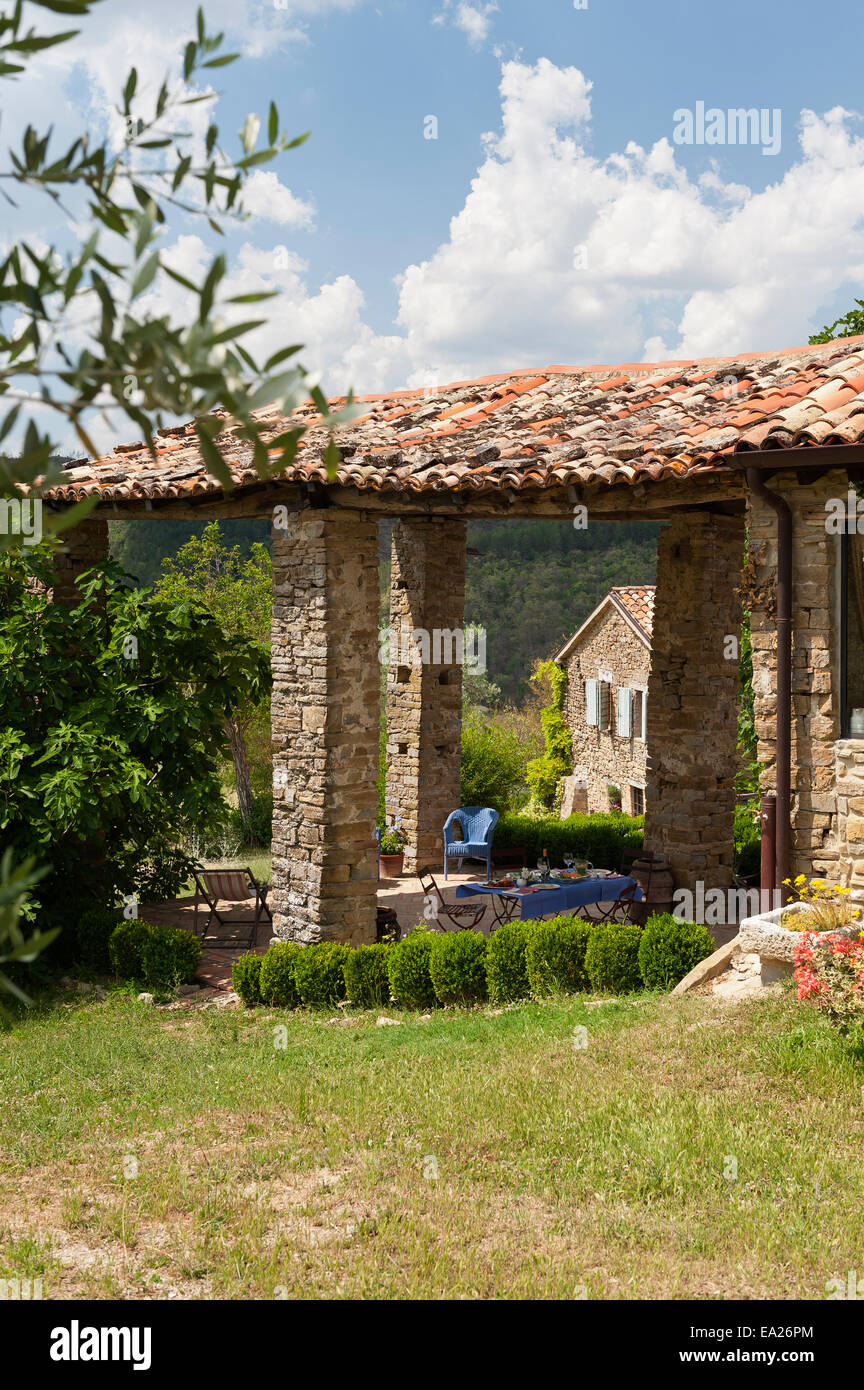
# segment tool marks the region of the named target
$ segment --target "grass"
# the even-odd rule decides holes
[[[855,1218],[864,1198],[862,1076],[826,1023],[788,995],[730,1007],[707,998],[614,1000],[592,1009],[575,997],[495,1011],[439,1011],[427,1020],[391,1011],[402,1027],[376,1027],[376,1012],[355,1015],[147,1008],[119,989],[98,1002],[67,994],[40,1005],[5,1034],[0,1055],[0,1278],[42,1276],[45,1297],[313,1298],[570,1297],[584,1288],[589,1298],[824,1298],[826,1280],[861,1265]],[[576,1046],[578,1025],[587,1028],[588,1047]]]
[[[219,867],[236,867],[240,868],[249,867],[259,883],[271,883],[271,875],[272,853],[268,850],[249,849],[241,850],[234,857],[229,856],[224,862],[219,862]]]

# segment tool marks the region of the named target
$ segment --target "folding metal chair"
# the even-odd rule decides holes
[[[597,915],[592,920],[603,921],[619,920],[644,927],[648,914],[648,898],[651,880],[653,855],[625,851],[622,857],[621,873],[628,876],[634,860],[647,861],[648,865],[647,879],[641,885],[634,882],[622,889],[617,898],[606,902],[598,902],[593,905],[597,910]],[[643,897],[637,900],[636,894],[641,886]],[[621,912],[620,920],[616,915]]]
[[[442,930],[473,930],[479,925],[487,911],[487,905],[468,902],[451,905],[446,903],[432,873],[431,869],[427,867],[418,871],[417,876],[426,900],[431,896],[437,912],[430,920],[440,925]],[[453,925],[449,928],[441,922],[442,916],[450,921]]]
[[[272,916],[266,902],[269,885],[259,883],[248,866],[244,868],[221,868],[194,870],[194,876],[196,885],[194,927],[196,935],[198,927],[199,895],[203,897],[211,911],[201,934],[201,942],[205,941],[209,927],[214,919],[222,926],[239,920],[221,916],[218,910],[218,901],[247,902],[254,892],[255,908],[248,940],[249,947],[253,944],[257,927],[264,913],[272,923]]]

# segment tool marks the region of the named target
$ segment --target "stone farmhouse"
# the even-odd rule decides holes
[[[573,774],[566,789],[562,815],[578,810],[605,811],[619,807],[629,814],[639,815],[644,813],[647,770],[647,708],[655,591],[653,586],[614,586],[554,658],[568,674],[563,713],[572,737]]]
[[[466,521],[487,518],[568,519],[578,506],[592,518],[659,521],[652,657],[647,697],[646,847],[666,856],[678,887],[731,886],[738,674],[728,640],[740,634],[742,603],[751,613],[755,710],[763,790],[776,794],[775,883],[802,870],[847,886],[864,901],[864,605],[856,488],[864,476],[864,340],[863,336],[824,344],[711,359],[515,370],[441,386],[359,398],[366,412],[339,433],[336,469],[325,463],[326,434],[311,400],[295,414],[308,428],[295,459],[273,477],[261,478],[229,418],[214,439],[234,483],[228,489],[207,471],[191,423],[162,430],[156,457],[141,443],[118,447],[106,458],[74,460],[45,500],[54,509],[91,497],[96,511],[65,534],[61,592],[106,548],[109,517],[141,520],[267,517],[273,525],[272,744],[274,757],[273,904],[276,934],[299,940],[375,940],[377,880],[375,826],[379,749],[378,522],[394,516],[391,625],[431,630],[463,628]],[[406,869],[438,860],[444,816],[459,804],[461,666],[434,662],[387,670],[388,807],[407,831]],[[275,438],[283,427],[276,410],[263,415]]]

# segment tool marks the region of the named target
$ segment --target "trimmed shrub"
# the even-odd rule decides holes
[[[589,815],[574,815],[561,821],[553,816],[538,819],[520,815],[502,815],[496,825],[493,845],[496,850],[517,846],[524,848],[526,861],[529,866],[533,865],[544,848],[548,851],[552,864],[562,864],[564,853],[569,851],[592,862],[596,867],[618,870],[624,848],[642,848],[644,817],[633,817],[616,813],[597,813]]]
[[[342,943],[325,943],[312,944],[300,949],[294,961],[294,975],[298,994],[302,1002],[313,1007],[324,1007],[331,1006],[345,998],[346,987],[343,967],[351,948]]]
[[[303,948],[296,942],[280,942],[270,946],[262,959],[259,978],[259,990],[262,1002],[268,1005],[280,1007],[296,1008],[300,1001],[295,978],[295,963]]]
[[[144,945],[150,929],[145,923],[134,919],[122,922],[114,928],[109,940],[109,956],[111,965],[116,974],[122,979],[142,980],[144,976],[143,953]]]
[[[245,1005],[250,1007],[261,1003],[260,980],[263,957],[250,951],[239,957],[232,967],[232,981],[233,987]]]
[[[180,983],[193,981],[200,960],[201,952],[201,940],[191,933],[180,928],[147,925],[142,952],[143,975],[146,982],[152,986],[173,988]]]
[[[443,1004],[457,1004],[466,1005],[486,1000],[488,992],[485,964],[487,945],[485,937],[472,931],[438,933],[433,939],[429,962],[429,971],[437,999]]]
[[[116,927],[124,920],[122,908],[93,906],[82,910],[75,923],[76,957],[78,962],[83,966],[96,971],[108,971],[111,967],[109,945],[111,937]]]
[[[389,1001],[390,989],[388,973],[388,954],[391,948],[388,944],[378,943],[373,945],[362,945],[350,951],[344,962],[343,969],[347,997],[355,1007],[373,1008]]]
[[[588,922],[568,916],[560,916],[538,924],[528,939],[526,953],[528,980],[532,994],[539,997],[558,992],[571,993],[588,989],[590,984],[585,964],[585,956],[592,927]]]
[[[430,971],[430,957],[435,933],[419,928],[412,931],[401,940],[391,947],[388,962],[388,975],[392,994],[396,1003],[405,1008],[428,1008],[434,1006],[437,1002]]]
[[[676,919],[672,914],[656,914],[648,919],[639,945],[638,962],[643,982],[647,988],[672,989],[700,961],[715,951],[716,945],[706,925]]]
[[[535,923],[516,920],[500,925],[487,942],[486,966],[489,997],[493,1002],[504,1003],[528,997],[530,991],[526,959],[527,940],[535,927]]]
[[[590,932],[585,961],[590,983],[595,990],[617,994],[638,991],[642,985],[638,956],[642,930],[638,925],[630,924],[600,923],[593,927]]]

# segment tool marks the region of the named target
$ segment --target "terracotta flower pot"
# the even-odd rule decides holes
[[[393,879],[398,878],[403,874],[404,856],[404,852],[396,854],[388,854],[382,853],[380,857],[380,877],[383,879]]]

